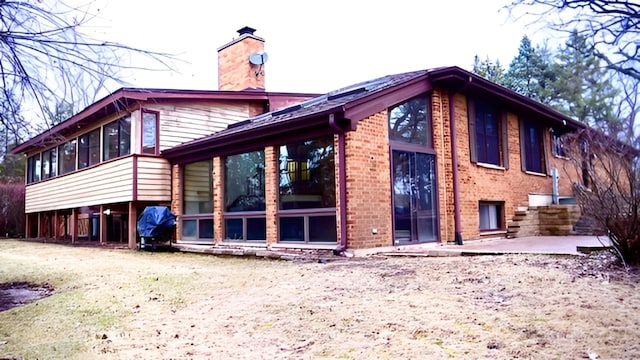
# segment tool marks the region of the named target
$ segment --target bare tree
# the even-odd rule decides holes
[[[640,264],[640,180],[639,151],[610,137],[604,135],[592,129],[587,128],[576,133],[571,133],[564,136],[563,141],[566,156],[570,159],[570,165],[565,169],[567,174],[574,184],[575,193],[582,212],[594,220],[597,227],[605,229],[612,244],[614,253],[626,264]]]
[[[46,127],[51,126],[50,120],[46,114],[61,104],[71,104],[75,107],[86,107],[108,83],[121,84],[120,75],[123,70],[172,70],[171,61],[175,59],[168,54],[137,49],[123,44],[94,39],[82,31],[100,12],[91,8],[92,2],[79,6],[71,6],[63,1],[17,0],[0,0],[0,101],[4,109],[0,117],[0,125],[12,131],[15,137],[21,137],[32,128],[33,119],[22,119],[20,105],[33,103],[40,112],[42,120],[47,122]],[[130,64],[132,54],[140,54],[150,60],[143,66],[134,66]]]
[[[567,32],[577,30],[580,35],[592,40],[594,53],[612,70],[640,80],[640,3],[635,1],[615,0],[513,0],[506,8],[517,17],[531,17],[556,31]],[[520,11],[524,9],[524,14]]]

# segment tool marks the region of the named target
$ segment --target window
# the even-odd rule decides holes
[[[431,130],[429,122],[428,101],[425,96],[421,96],[408,101],[391,108],[389,111],[389,139],[393,141],[398,141],[420,145],[432,146],[431,137]]]
[[[76,139],[72,140],[59,146],[58,149],[58,153],[60,157],[59,162],[59,171],[58,171],[60,175],[68,173],[76,170]]]
[[[335,207],[335,173],[333,135],[322,138],[282,145],[279,152],[279,168],[280,172],[279,187],[279,229],[280,241],[335,243],[337,239]]]
[[[40,181],[41,177],[41,154],[36,154],[36,155],[29,157],[27,161],[27,183],[31,183]]]
[[[508,168],[507,133],[507,125],[506,114],[501,113],[498,108],[491,104],[480,100],[469,101],[470,153],[472,162],[489,164]]]
[[[485,202],[481,201],[479,204],[479,225],[480,231],[498,231],[504,229],[503,222],[503,212],[504,202]]]
[[[157,154],[157,142],[158,134],[157,136],[158,124],[158,112],[142,111],[142,154],[149,154],[153,155]]]
[[[190,163],[183,166],[183,176],[182,199],[183,204],[182,227],[182,239],[187,240],[213,239],[213,204],[212,181],[212,160]]]
[[[78,169],[81,169],[98,164],[100,161],[100,129],[96,129],[88,133],[83,135],[78,138]]]
[[[42,179],[46,179],[57,176],[57,147],[49,150],[42,153],[42,169],[41,173],[42,175]]]
[[[224,216],[225,232],[225,239],[232,240],[266,240],[265,193],[265,163],[264,150],[228,156],[225,160],[224,196],[225,200],[225,212]]]
[[[552,154],[555,156],[562,157],[566,157],[567,155],[565,151],[564,142],[562,136],[558,134],[552,129],[551,135],[552,141]]]
[[[103,160],[109,160],[130,154],[130,138],[131,120],[130,115],[122,118],[104,126],[103,139]]]
[[[523,171],[533,172],[542,174],[546,173],[546,164],[543,127],[530,120],[521,120],[520,135],[521,151],[522,167]]]

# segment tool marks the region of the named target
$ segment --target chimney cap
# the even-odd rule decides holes
[[[256,30],[257,29],[252,28],[248,26],[246,26],[238,30],[237,31],[239,35],[250,34],[248,35],[253,35]]]

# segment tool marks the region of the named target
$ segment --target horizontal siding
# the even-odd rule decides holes
[[[142,201],[171,201],[171,166],[167,160],[160,158],[140,157],[138,160],[138,189],[137,200]]]
[[[218,101],[207,104],[182,104],[178,105],[156,104],[147,106],[146,108],[160,112],[160,150],[164,150],[188,141],[212,134],[221,130],[226,129],[228,125],[249,118],[249,105],[245,102],[236,103],[232,102],[222,102]]]
[[[133,193],[133,156],[102,164],[96,167],[63,176],[39,183],[26,186],[25,209],[27,213],[42,211],[74,208],[119,202],[131,201]]]

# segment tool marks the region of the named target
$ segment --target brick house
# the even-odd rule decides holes
[[[546,204],[572,198],[572,181],[561,175],[555,193],[551,174],[557,169],[563,174],[564,162],[559,136],[586,126],[539,103],[455,66],[385,76],[321,95],[264,92],[263,68],[246,60],[253,54],[261,54],[263,42],[250,28],[242,28],[238,38],[219,48],[219,91],[121,89],[73,117],[12,150],[27,155],[27,237],[65,237],[74,241],[80,238],[127,242],[132,249],[136,245],[135,220],[144,205],[166,204],[178,218],[175,239],[181,243],[282,248],[351,249],[447,242],[506,236],[508,221],[523,207]]]
[[[172,163],[173,187],[172,211],[183,218],[178,227],[178,237],[192,242],[228,245],[310,248],[366,248],[437,242],[449,242],[506,235],[508,222],[520,208],[572,197],[572,182],[561,175],[556,195],[552,190],[552,170],[565,168],[558,135],[583,128],[582,124],[539,103],[457,67],[446,67],[387,76],[340,89],[286,108],[231,125],[226,130],[165,150],[162,155]],[[196,178],[206,179],[212,173],[210,192],[197,200],[191,195],[197,191]],[[213,221],[213,241],[198,237],[201,218]],[[210,203],[213,213],[185,214],[195,200]]]

